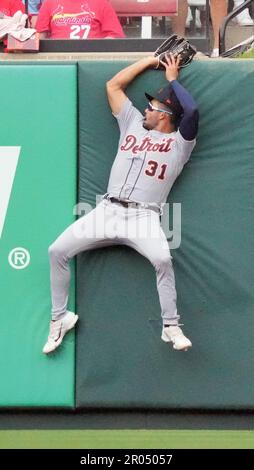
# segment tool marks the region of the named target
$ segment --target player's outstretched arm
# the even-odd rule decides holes
[[[179,130],[184,139],[189,141],[194,140],[197,134],[198,130],[199,113],[197,105],[195,101],[189,92],[177,81],[179,70],[180,57],[174,57],[171,53],[170,56],[165,58],[167,62],[164,62],[166,79],[170,82],[173,89],[183,109],[183,116],[180,123]]]
[[[147,69],[156,67],[158,63],[158,57],[149,56],[144,58],[125,68],[116,74],[112,79],[107,82],[106,87],[109,104],[114,114],[118,114],[120,111],[124,102],[127,98],[127,97],[124,91],[129,84],[140,74]]]

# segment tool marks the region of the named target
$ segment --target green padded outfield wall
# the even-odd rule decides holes
[[[0,70],[0,95],[1,111],[0,144],[0,295],[1,302],[0,313],[1,322],[0,333],[0,406],[61,406],[72,407],[74,403],[74,337],[72,332],[57,355],[48,357],[42,354],[42,347],[47,337],[50,314],[50,304],[48,246],[64,228],[74,220],[73,207],[76,201],[76,148],[77,71],[75,65],[62,66],[46,65],[1,65]],[[72,286],[70,306],[74,305],[74,286]]]
[[[181,82],[192,92],[200,107],[200,131],[197,145],[191,159],[171,192],[170,201],[182,203],[182,242],[179,248],[172,251],[174,262],[178,295],[178,305],[186,333],[193,340],[193,348],[187,353],[176,352],[160,340],[161,323],[154,271],[149,262],[130,249],[122,247],[109,248],[80,255],[78,263],[78,311],[80,318],[77,347],[77,407],[150,408],[254,408],[254,236],[253,200],[254,195],[254,64],[252,60],[195,61],[181,73]],[[113,161],[118,139],[118,127],[107,105],[104,87],[106,81],[128,62],[79,63],[80,147],[79,193],[82,201],[95,204],[95,195],[105,193],[111,165]],[[136,80],[128,89],[129,96],[141,110],[145,107],[144,91],[154,91],[164,83],[164,74],[160,71],[148,71]]]

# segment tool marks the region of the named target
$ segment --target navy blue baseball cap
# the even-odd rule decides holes
[[[177,119],[179,119],[183,113],[183,109],[171,85],[170,84],[160,89],[157,92],[152,95],[145,93],[146,98],[150,101],[154,99],[155,99],[167,106],[169,109]]]

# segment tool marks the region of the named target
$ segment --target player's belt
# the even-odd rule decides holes
[[[112,203],[116,203],[120,204],[126,208],[130,207],[134,207],[138,208],[140,205],[140,204],[133,202],[129,201],[131,202],[121,200],[114,197],[110,197],[109,199]]]
[[[121,205],[126,208],[138,208],[136,209],[144,208],[152,210],[158,213],[160,211],[159,208],[152,206],[149,205],[149,204],[133,202],[131,201],[125,201],[118,199],[114,197],[109,197],[108,200],[113,203],[117,203]]]

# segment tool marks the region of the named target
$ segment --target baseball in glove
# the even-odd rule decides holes
[[[197,51],[195,47],[189,43],[190,42],[183,37],[179,36],[175,34],[168,38],[158,47],[154,53],[154,57],[158,57],[158,66],[155,68],[160,68],[164,69],[163,62],[166,56],[171,53],[175,56],[180,56],[180,68],[185,67],[190,64],[193,58]]]

